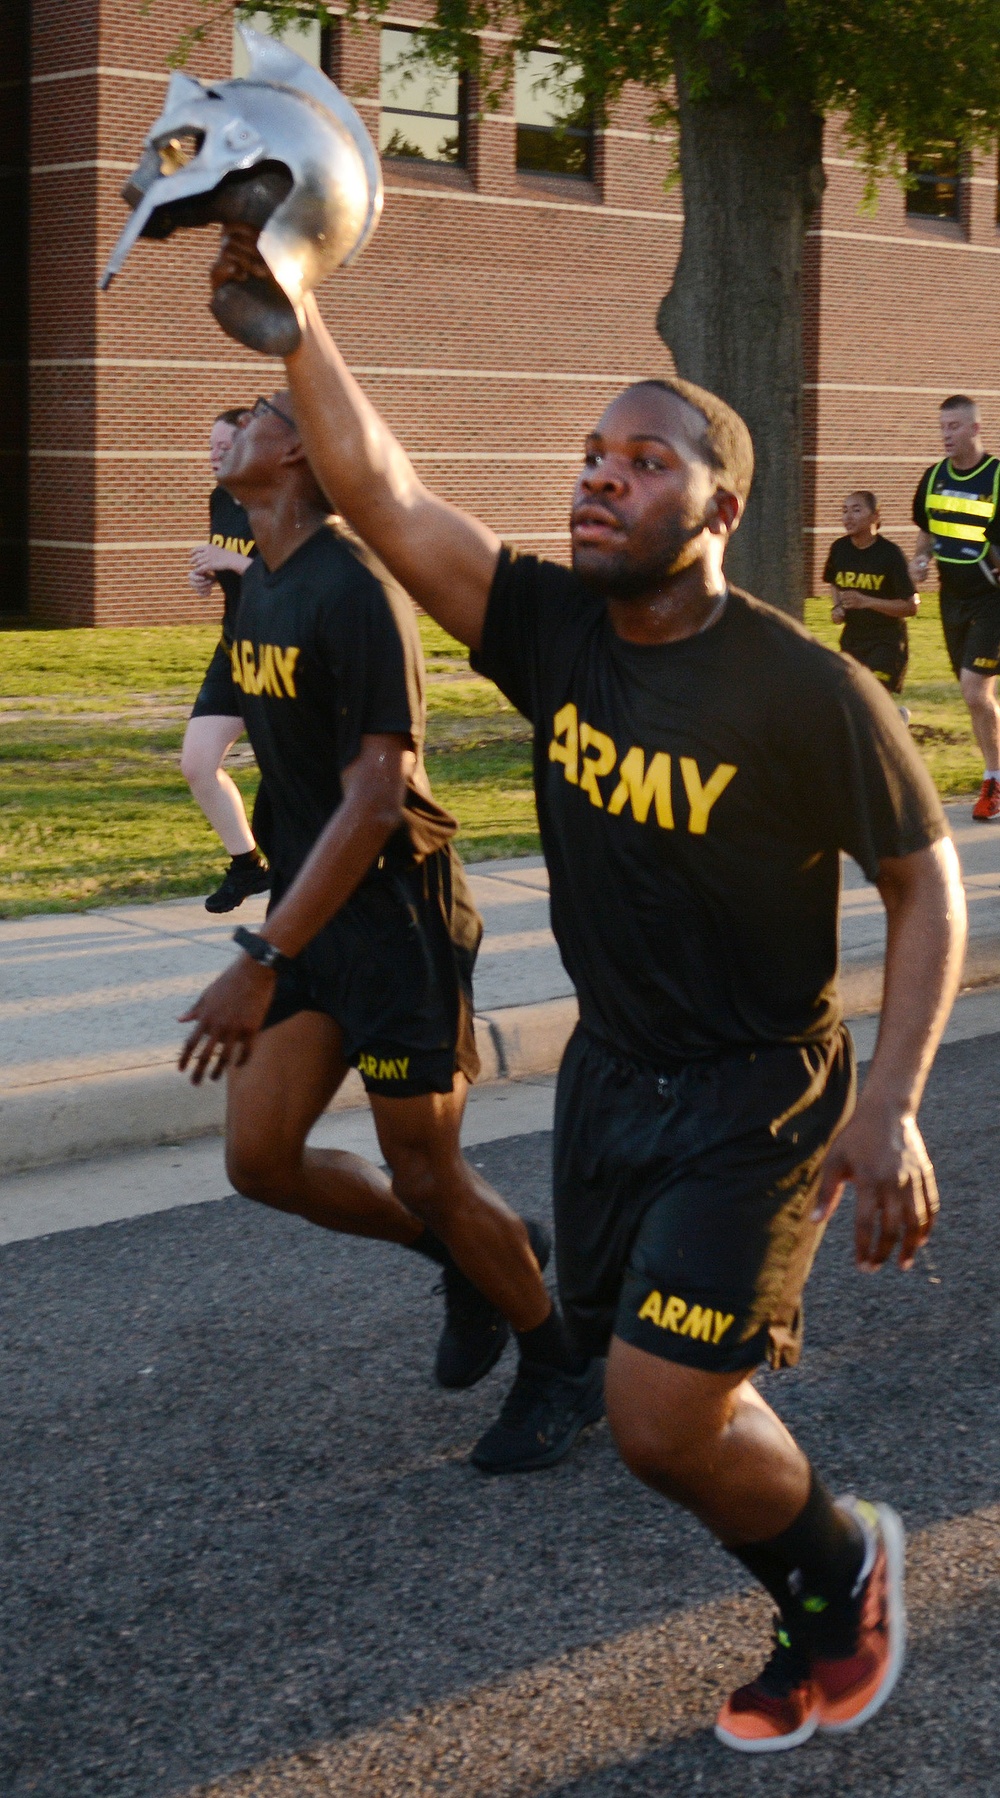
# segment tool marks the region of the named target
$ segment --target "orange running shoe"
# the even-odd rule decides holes
[[[747,1753],[767,1753],[793,1748],[807,1741],[818,1728],[820,1712],[819,1691],[812,1676],[808,1655],[790,1636],[780,1616],[774,1616],[774,1648],[770,1658],[755,1680],[733,1692],[723,1705],[715,1725],[715,1736],[728,1747]]]
[[[1000,781],[994,778],[984,778],[979,795],[971,813],[973,820],[986,822],[1000,820]]]
[[[868,1537],[870,1550],[853,1598],[857,1606],[856,1642],[852,1653],[834,1658],[812,1655],[811,1670],[819,1695],[819,1729],[825,1733],[845,1733],[857,1729],[883,1707],[897,1683],[904,1661],[906,1628],[904,1590],[904,1532],[900,1518],[889,1506],[850,1499],[839,1501],[844,1508],[852,1510]]]

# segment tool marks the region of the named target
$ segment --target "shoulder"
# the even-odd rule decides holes
[[[850,539],[846,535],[842,535],[834,540],[830,545],[827,559],[837,556],[842,556],[846,549],[851,548]]]
[[[743,635],[745,647],[742,653],[754,657],[753,666],[765,681],[772,677],[784,686],[790,681],[836,692],[842,690],[849,659],[822,644],[806,626],[779,609],[731,586],[729,590],[734,624]]]
[[[559,632],[562,626],[575,625],[583,619],[604,613],[605,601],[582,582],[568,566],[515,550],[505,543],[502,547],[490,592],[489,611],[495,624],[499,617],[516,614],[521,628],[548,635]]]
[[[517,587],[568,603],[585,597],[587,592],[570,567],[517,550],[503,543],[494,576],[492,591],[497,592]]]
[[[380,582],[367,564],[360,540],[354,539],[338,521],[321,526],[302,548],[303,559],[313,579],[320,578],[322,591],[332,598],[350,592],[360,596],[375,597],[380,590]]]
[[[906,567],[907,563],[906,554],[901,546],[893,540],[880,535],[879,541],[882,546],[883,554],[891,561],[897,564],[901,563]]]
[[[316,534],[321,540],[317,550],[322,566],[328,571],[327,588],[331,602],[331,611],[346,634],[356,639],[359,632],[388,648],[394,640],[398,640],[408,661],[423,661],[414,602],[368,547],[339,519]]]

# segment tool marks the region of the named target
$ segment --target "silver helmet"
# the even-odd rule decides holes
[[[354,259],[371,236],[382,210],[383,190],[379,158],[361,117],[330,79],[278,40],[239,26],[250,60],[248,77],[208,83],[174,72],[167,87],[163,111],[146,136],[143,156],[122,192],[133,212],[108,260],[100,285],[106,290],[138,237],[166,238],[177,229],[217,222],[244,222],[259,229],[258,247],[271,278],[226,282],[213,295],[212,310],[224,330],[250,347],[270,355],[288,354],[300,340],[294,307],[333,269]]]

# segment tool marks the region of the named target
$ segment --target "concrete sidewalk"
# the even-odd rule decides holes
[[[0,922],[0,1172],[214,1133],[222,1126],[223,1092],[217,1085],[195,1089],[175,1071],[176,1056],[183,1033],[175,1018],[229,959],[235,917],[211,918],[199,899]],[[554,1071],[575,1016],[575,1001],[549,930],[546,873],[539,857],[469,866],[472,889],[487,926],[477,974],[478,1033],[484,1082],[523,1079]],[[965,875],[972,929],[965,984],[1000,982],[1000,829],[969,824],[970,803],[966,800],[948,808]],[[881,994],[884,916],[878,895],[848,863],[842,917],[842,961],[845,1002],[850,1016],[877,1010]],[[364,1102],[361,1083],[353,1074],[336,1102],[338,1109]],[[237,917],[251,926],[263,917],[263,900],[245,903]]]

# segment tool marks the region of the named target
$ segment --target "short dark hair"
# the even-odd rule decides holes
[[[221,422],[234,427],[238,425],[247,408],[243,407],[234,407],[221,412],[214,418],[213,425]]]
[[[629,390],[649,386],[674,394],[700,414],[706,425],[699,446],[708,464],[720,477],[720,484],[744,501],[749,493],[754,473],[754,451],[749,429],[740,415],[718,396],[691,382],[676,378],[649,378],[633,383]]]
[[[844,497],[847,499],[856,497],[862,500],[869,511],[874,514],[878,511],[878,502],[875,494],[871,490],[853,489]]]
[[[961,409],[978,410],[978,404],[976,400],[966,394],[956,394],[948,397],[940,405],[940,410],[956,410]]]

